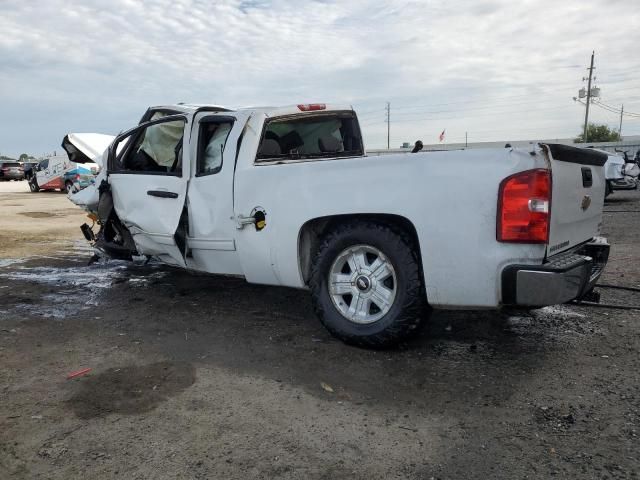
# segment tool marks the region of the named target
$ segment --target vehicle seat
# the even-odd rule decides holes
[[[265,139],[262,143],[260,147],[259,155],[264,157],[277,156],[283,154],[279,144],[276,140],[272,139]]]
[[[291,131],[280,138],[280,145],[282,152],[287,153],[285,154],[291,153],[292,150],[295,150],[304,145],[304,141],[300,135],[297,131]]]
[[[329,152],[333,153],[342,151],[344,150],[343,146],[343,142],[332,135],[330,135],[323,137],[318,138],[318,145],[321,152]]]
[[[265,141],[266,139],[270,139],[274,140],[279,143],[280,137],[274,132],[270,130],[267,130],[265,134]]]

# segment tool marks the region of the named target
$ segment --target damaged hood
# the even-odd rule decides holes
[[[116,136],[93,133],[70,133],[63,138],[62,146],[67,153],[70,160],[76,163],[95,163],[103,168],[103,155]]]
[[[96,213],[99,200],[99,191],[98,187],[102,181],[106,179],[107,173],[103,160],[105,153],[110,145],[116,137],[115,136],[93,133],[70,133],[63,138],[62,146],[67,153],[70,161],[81,164],[88,163],[94,163],[100,166],[100,172],[95,179],[94,183],[75,193],[69,192],[68,197],[73,203],[87,211],[92,213]]]

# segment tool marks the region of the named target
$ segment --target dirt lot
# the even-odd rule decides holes
[[[85,213],[69,201],[64,193],[54,191],[31,193],[27,181],[0,182],[0,258],[20,258],[25,256],[64,252],[73,248],[83,237],[77,226],[87,221]]]
[[[638,478],[640,474],[640,312],[563,305],[520,315],[489,313],[436,313],[419,337],[394,351],[357,350],[332,339],[313,316],[307,292],[251,285],[235,279],[192,274],[157,266],[136,266],[115,262],[86,266],[90,254],[77,239],[83,218],[62,194],[0,193],[0,479],[124,478],[129,479],[367,478],[448,479],[487,478]],[[602,283],[640,287],[640,194],[617,192],[606,206],[605,233],[613,243],[612,256]],[[640,305],[638,293],[603,289],[603,302]],[[90,367],[89,374],[68,380],[68,373]]]

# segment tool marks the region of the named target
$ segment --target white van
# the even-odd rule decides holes
[[[41,190],[59,190],[64,192],[80,190],[92,184],[99,170],[98,164],[93,163],[89,163],[81,165],[70,161],[66,155],[64,156],[53,156],[45,159],[39,162],[29,180],[29,184],[31,192],[37,192]]]

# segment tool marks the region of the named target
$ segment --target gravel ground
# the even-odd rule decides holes
[[[251,479],[256,478],[365,479],[567,478],[604,479],[640,477],[640,311],[563,305],[521,314],[486,312],[437,312],[419,337],[392,351],[370,351],[349,347],[331,338],[314,317],[307,292],[245,284],[242,280],[193,274],[155,265],[141,266],[112,262],[86,266],[90,253],[78,241],[77,225],[83,221],[61,194],[0,193],[0,366],[0,479],[105,479]],[[601,283],[640,287],[640,267],[638,247],[640,196],[637,192],[617,192],[605,206],[604,231],[612,243],[611,259]],[[640,305],[639,293],[602,288],[602,302]],[[56,241],[21,249],[5,238],[46,239],[50,230]],[[20,212],[49,212],[43,224],[31,217],[28,235],[20,230],[26,220]],[[90,367],[90,373],[67,380],[68,373]]]

